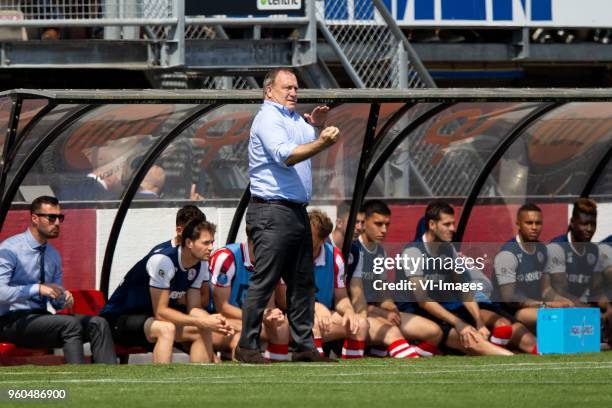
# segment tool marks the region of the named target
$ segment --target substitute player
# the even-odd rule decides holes
[[[512,355],[513,353],[489,341],[490,332],[486,324],[488,311],[481,311],[476,301],[465,299],[464,294],[460,292],[453,293],[447,290],[422,290],[421,282],[439,282],[462,283],[464,278],[453,269],[443,268],[444,262],[423,262],[409,270],[404,270],[405,277],[415,283],[415,292],[418,302],[417,308],[406,302],[402,303],[403,310],[417,312],[439,324],[444,334],[444,344],[453,349],[472,355]],[[416,259],[454,259],[458,256],[452,245],[455,228],[454,210],[448,203],[441,201],[434,201],[427,206],[425,214],[427,230],[420,239],[407,245],[403,252],[404,257]],[[503,326],[510,325],[505,319],[494,319],[493,324]],[[502,336],[494,331],[494,337]]]
[[[337,208],[337,216],[335,226],[330,236],[330,238],[332,245],[338,248],[342,248],[347,228],[350,210],[350,201],[343,201]],[[355,224],[352,237],[351,242],[357,239],[362,232],[365,220],[365,213],[360,209],[356,217]]]
[[[371,200],[363,204],[365,217],[364,228],[358,240],[354,242],[351,250],[352,260],[349,258],[350,280],[349,284],[351,297],[355,309],[361,316],[367,316],[370,323],[370,339],[373,344],[384,344],[392,357],[398,352],[394,349],[399,345],[405,348],[405,338],[416,342],[416,346],[407,349],[415,351],[407,356],[430,356],[441,353],[438,347],[443,338],[443,334],[439,326],[432,321],[411,313],[401,313],[394,301],[385,294],[381,294],[374,290],[372,283],[374,276],[374,267],[377,259],[386,258],[386,253],[382,245],[387,233],[390,222],[391,211],[385,203],[379,200]],[[377,279],[386,280],[386,274],[381,274]],[[376,355],[380,352],[376,349],[372,349]]]
[[[222,314],[236,330],[237,334],[230,337],[219,334],[213,334],[213,342],[215,347],[234,352],[239,340],[239,332],[242,326],[242,305],[248,291],[250,276],[253,270],[254,256],[252,239],[249,237],[247,242],[230,244],[215,251],[211,257],[210,268],[212,274],[211,283],[214,310]],[[289,326],[286,318],[282,311],[274,306],[274,298],[273,296],[264,312],[262,327],[261,338],[267,345],[263,356],[270,361],[288,361]]]
[[[140,346],[153,344],[153,363],[170,363],[174,341],[190,343],[190,362],[214,362],[211,333],[213,330],[228,335],[232,334],[233,330],[222,315],[210,315],[201,308],[202,303],[200,293],[202,283],[209,281],[208,260],[213,248],[215,228],[213,224],[195,218],[184,228],[180,246],[147,255],[144,268],[134,268],[126,275],[101,312],[110,323],[115,341],[126,346]],[[185,297],[185,306],[178,303]]]
[[[514,238],[505,243],[495,258],[494,266],[495,274],[493,280],[504,303],[503,308],[532,331],[536,332],[537,314],[538,308],[545,307],[572,307],[573,303],[555,293],[550,284],[550,276],[544,273],[547,257],[546,246],[538,240],[544,223],[541,209],[536,204],[528,203],[518,208],[516,223],[518,232]]]
[[[176,235],[171,239],[157,245],[151,249],[150,253],[157,252],[167,248],[176,247],[181,244],[183,228],[192,220],[198,218],[206,222],[206,216],[197,206],[189,204],[184,206],[180,209],[178,211],[176,215],[175,227]]]
[[[341,355],[343,359],[363,358],[369,326],[367,319],[356,314],[349,298],[345,284],[345,264],[340,250],[326,241],[333,227],[331,220],[326,214],[316,209],[309,212],[313,241],[314,270],[316,287],[315,322],[313,329],[315,344],[322,354],[322,343],[344,339]]]
[[[598,306],[601,311],[602,323],[605,330],[612,325],[612,307],[609,301],[603,272],[606,261],[607,255],[600,256],[600,246],[591,242],[597,226],[597,205],[594,200],[586,198],[580,198],[574,204],[567,234],[554,238],[547,247],[548,257],[546,272],[550,274],[551,283],[556,292],[573,302],[575,306],[580,307]]]

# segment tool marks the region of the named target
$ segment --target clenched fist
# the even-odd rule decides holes
[[[336,143],[338,139],[339,131],[338,127],[330,126],[322,130],[320,134],[319,138],[326,146],[330,146]]]

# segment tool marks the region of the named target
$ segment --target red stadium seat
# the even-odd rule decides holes
[[[74,304],[72,308],[67,308],[58,313],[69,314],[98,315],[106,303],[101,291],[95,290],[75,290],[71,292],[74,298]],[[148,353],[147,349],[140,347],[126,347],[119,344],[115,344],[116,353],[122,364],[126,364],[130,354]]]
[[[105,303],[104,297],[101,291],[95,290],[76,290],[70,291],[73,295],[74,299],[74,303],[73,307],[64,309],[58,312],[61,314],[73,314],[94,315],[98,315]]]

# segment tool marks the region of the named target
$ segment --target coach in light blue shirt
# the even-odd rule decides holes
[[[73,306],[74,300],[71,293],[62,287],[62,276],[61,259],[58,252],[46,241],[58,237],[64,216],[60,211],[59,201],[54,197],[42,196],[35,199],[30,206],[30,224],[25,232],[11,237],[0,244],[0,342],[10,342],[20,347],[35,348],[63,348],[65,361],[69,363],[79,364],[84,362],[83,342],[90,342],[94,363],[116,364],[116,357],[110,329],[106,320],[98,316],[78,316],[53,314],[53,308],[48,308],[49,304],[58,309]]]
[[[312,339],[312,327],[314,316],[314,299],[315,289],[313,275],[311,230],[306,208],[312,194],[311,157],[335,143],[340,130],[332,126],[324,128],[329,108],[325,106],[318,106],[303,118],[295,112],[298,88],[297,78],[291,70],[282,68],[269,71],[263,83],[264,101],[252,124],[249,142],[249,167],[251,199],[246,216],[248,235],[254,239],[255,269],[250,278],[249,290],[243,303],[243,322],[241,336],[235,355],[237,360],[248,363],[265,363],[260,353],[259,337],[264,310],[281,276],[287,285],[288,295],[288,318],[290,322],[291,335],[296,345],[293,354],[293,361],[326,361],[317,352]]]
[[[62,280],[61,259],[56,249],[50,245],[38,243],[29,228],[23,233],[13,236],[4,241],[0,246],[0,317],[10,312],[21,310],[47,310],[46,301],[42,301],[40,292],[45,288],[41,288],[40,265],[42,256],[45,265],[44,269],[45,275],[44,280],[48,286],[54,285],[61,286]],[[56,300],[49,297],[50,301],[55,308],[62,309],[66,294],[70,296],[68,291]],[[10,281],[9,285],[2,284]]]
[[[311,160],[307,159],[292,166],[285,164],[295,148],[301,145],[315,141],[318,135],[318,131],[304,120],[300,115],[281,104],[270,100],[265,100],[253,122],[250,135],[249,152],[249,172],[251,183],[251,195],[267,199],[282,199],[299,203],[309,203],[312,191]]]

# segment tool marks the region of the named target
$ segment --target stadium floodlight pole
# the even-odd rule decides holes
[[[563,105],[566,102],[549,102],[535,109],[514,125],[489,157],[485,163],[471,187],[468,195],[464,202],[461,213],[454,240],[457,242],[461,242],[466,228],[469,217],[474,206],[479,193],[493,170],[505,153],[524,132],[530,126],[544,115]]]
[[[100,289],[104,295],[105,299],[108,299],[108,294],[110,275],[114,254],[119,234],[131,203],[138,190],[141,183],[150,169],[168,146],[190,126],[197,120],[217,108],[221,104],[212,104],[197,107],[184,119],[169,132],[165,136],[161,136],[151,147],[135,172],[130,182],[122,194],[121,201],[114,219],[106,246],[102,267],[100,281]]]
[[[598,162],[586,183],[581,193],[581,197],[588,197],[593,189],[596,185],[601,175],[606,168],[608,164],[612,158],[612,143],[611,141],[610,146],[606,152]]]
[[[78,109],[60,122],[41,139],[26,157],[21,165],[17,169],[14,178],[12,179],[0,204],[0,229],[2,228],[4,221],[19,187],[31,169],[39,158],[50,145],[54,141],[69,127],[86,114],[101,105],[87,104]]]
[[[387,160],[400,144],[416,130],[420,126],[436,115],[449,108],[453,104],[449,102],[444,103],[440,103],[429,109],[407,125],[391,142],[383,151],[378,158],[372,165],[365,177],[365,185],[364,196],[368,192],[375,178]]]
[[[350,207],[349,216],[345,232],[342,248],[342,252],[345,259],[347,260],[352,240],[354,226],[357,214],[361,206],[361,202],[364,194],[364,185],[363,181],[372,155],[375,139],[374,140],[380,109],[380,103],[371,103],[368,120],[366,126],[363,144],[357,170],[354,190]]]
[[[4,194],[4,189],[8,175],[12,167],[18,152],[27,137],[31,131],[42,119],[48,113],[58,105],[54,102],[48,101],[46,105],[31,119],[16,137],[15,141],[12,147],[8,150],[4,156],[4,160],[0,175],[0,198],[2,198]]]

